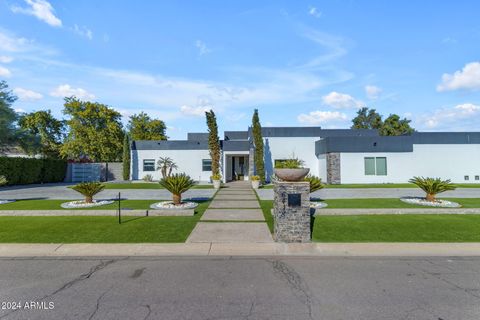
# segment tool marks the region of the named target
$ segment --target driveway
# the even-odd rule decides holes
[[[350,189],[339,189],[333,188],[331,189],[323,189],[312,193],[312,197],[324,199],[368,198],[398,198],[408,196],[426,196],[422,190],[415,188],[372,188],[358,189],[354,188]],[[441,194],[440,197],[461,198],[480,198],[480,188],[459,188],[452,191],[448,191]],[[261,200],[273,200],[273,189],[259,189],[257,192]]]
[[[67,200],[72,199],[82,199],[82,196],[77,192],[67,187],[75,184],[44,184],[42,185],[33,185],[4,187],[0,188],[0,199],[14,199],[18,200],[25,199],[63,199]],[[142,200],[165,200],[171,198],[171,194],[167,190],[161,189],[123,189],[117,190],[111,189],[107,189],[98,194],[95,198],[102,199],[106,199],[117,198],[120,191],[121,193],[121,197],[125,199]],[[192,189],[183,194],[183,198],[208,198],[212,197],[214,193],[214,189]]]

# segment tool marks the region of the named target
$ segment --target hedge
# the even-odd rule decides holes
[[[0,157],[0,174],[6,177],[8,185],[27,184],[39,183],[60,182],[64,181],[67,166],[67,162],[65,160],[45,159],[23,158],[18,158]]]

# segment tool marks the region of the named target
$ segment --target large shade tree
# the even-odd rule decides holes
[[[120,113],[111,108],[106,105],[95,102],[82,101],[74,97],[66,98],[63,112],[69,118],[66,122],[70,129],[61,150],[61,154],[66,157],[73,159],[79,159],[86,157],[93,161],[118,161],[122,159],[123,141],[123,133]]]
[[[387,118],[385,120],[382,126],[379,131],[380,135],[387,136],[391,136],[408,135],[413,133],[414,129],[410,125],[411,120],[405,118],[401,119],[398,115],[392,114]]]
[[[353,129],[380,129],[382,125],[383,121],[382,120],[382,116],[378,113],[377,113],[375,109],[371,109],[364,107],[357,111],[357,116],[352,120],[353,124],[351,127]]]
[[[410,125],[411,120],[405,118],[401,119],[398,115],[394,114],[390,114],[390,116],[383,120],[381,115],[374,109],[370,109],[365,106],[357,111],[357,116],[352,119],[352,129],[377,129],[380,135],[385,136],[392,136],[407,135],[412,133],[415,131]]]
[[[253,140],[255,148],[254,154],[255,164],[255,173],[259,176],[262,183],[265,182],[265,176],[264,153],[264,145],[262,133],[262,130],[258,113],[258,109],[255,109],[252,119],[252,128]]]
[[[45,111],[38,111],[22,115],[19,120],[19,124],[22,130],[34,137],[38,138],[39,144],[38,152],[45,157],[50,158],[58,158],[60,155],[60,148],[63,140],[64,128],[64,121],[58,120],[52,115],[50,110]]]
[[[13,103],[17,100],[17,97],[10,91],[6,82],[4,81],[0,81],[0,149],[3,149],[8,146],[14,143],[17,133],[15,123],[17,119],[17,115],[12,107]]]
[[[209,134],[208,141],[210,155],[212,162],[212,176],[220,176],[220,144],[218,134],[218,127],[215,114],[213,110],[205,112],[206,116],[206,120]]]
[[[135,114],[131,116],[129,120],[128,127],[129,133],[132,140],[167,140],[166,131],[166,127],[165,123],[161,120],[157,119],[153,119],[144,112],[140,112],[139,114]]]

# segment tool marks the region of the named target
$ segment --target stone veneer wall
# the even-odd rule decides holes
[[[341,177],[340,166],[341,162],[340,153],[327,153],[326,157],[327,175],[327,183],[330,184],[341,184]]]
[[[278,181],[274,183],[274,206],[273,210],[274,220],[274,240],[278,242],[285,242],[289,243],[294,242],[311,242],[311,228],[310,205],[310,186],[308,182],[280,182]],[[299,194],[301,201],[299,206],[289,206],[288,201],[288,194]]]

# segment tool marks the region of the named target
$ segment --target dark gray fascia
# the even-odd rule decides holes
[[[138,141],[132,141],[132,149],[135,150],[208,150],[208,141],[198,141],[180,140],[158,141],[149,141],[142,140]]]

